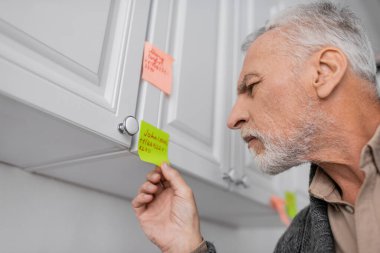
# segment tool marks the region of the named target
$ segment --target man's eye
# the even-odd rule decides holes
[[[256,83],[252,83],[248,85],[246,89],[247,93],[249,96],[253,96],[254,92],[256,88],[257,84],[259,84],[259,82],[254,82]]]

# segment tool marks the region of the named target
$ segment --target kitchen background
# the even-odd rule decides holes
[[[264,175],[257,171],[246,147],[240,139],[239,133],[228,130],[225,122],[236,95],[235,86],[243,57],[240,46],[246,35],[263,25],[268,17],[287,6],[303,1],[277,0],[74,0],[0,0],[0,162],[0,252],[20,253],[63,252],[160,252],[144,236],[132,211],[130,201],[153,166],[139,160],[136,150],[138,133],[132,136],[119,133],[118,126],[126,117],[134,123],[144,120],[170,133],[169,158],[172,164],[181,171],[194,191],[200,212],[203,237],[214,242],[219,252],[271,252],[278,238],[286,228],[270,205],[271,196],[283,197],[286,190],[296,193],[298,210],[307,204],[308,165],[304,165],[274,177]],[[140,78],[143,49],[145,40],[174,56],[172,93],[168,96]],[[376,53],[380,54],[380,35],[379,0],[343,1],[352,7],[363,20]]]

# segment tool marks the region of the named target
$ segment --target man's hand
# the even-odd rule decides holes
[[[199,218],[197,209],[192,191],[177,171],[165,164],[160,167],[157,167],[147,175],[147,181],[140,187],[139,192],[132,202],[133,207],[137,217],[143,230],[149,239],[160,248],[162,252],[189,253],[194,250],[202,241],[200,230]]]

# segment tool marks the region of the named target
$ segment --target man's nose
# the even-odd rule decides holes
[[[231,112],[227,121],[227,126],[231,129],[240,129],[249,119],[249,113],[245,110],[237,103],[236,103],[233,108]]]

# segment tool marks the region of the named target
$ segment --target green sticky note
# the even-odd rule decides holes
[[[169,163],[168,158],[168,152],[169,134],[142,120],[141,122],[140,129],[138,145],[138,154],[141,160],[147,162],[160,166],[164,162]]]
[[[290,218],[294,218],[296,215],[298,211],[297,210],[297,198],[295,193],[293,192],[288,191],[286,192],[285,193],[285,204],[287,213]]]

